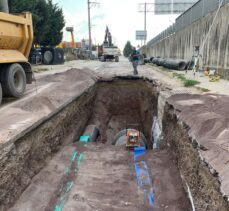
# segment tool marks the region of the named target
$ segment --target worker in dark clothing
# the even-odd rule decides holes
[[[134,75],[138,75],[137,67],[139,62],[139,53],[134,46],[133,49],[131,56],[131,59],[134,70]]]

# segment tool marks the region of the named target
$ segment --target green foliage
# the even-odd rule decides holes
[[[186,78],[184,74],[173,73],[173,77],[175,77],[181,80],[183,83],[185,87],[189,87],[194,86],[200,83],[199,81],[187,79]]]
[[[97,46],[96,45],[92,45],[92,51],[96,51],[97,50]]]
[[[187,87],[195,86],[195,85],[199,84],[199,82],[195,80],[188,80],[188,79],[184,81],[184,86]]]
[[[61,8],[59,8],[57,4],[53,4],[52,0],[17,0],[9,0],[9,4],[10,12],[13,13],[20,13],[26,11],[28,11],[32,13],[33,17],[34,39],[34,44],[36,44],[44,46],[54,46],[60,43],[62,39],[63,35],[62,31],[65,24],[64,19],[63,12]]]
[[[130,42],[131,41],[127,41],[127,42],[124,48],[123,53],[125,57],[128,57],[132,52],[132,46]]]
[[[197,89],[203,92],[209,92],[210,90],[205,88],[199,87],[197,87]]]

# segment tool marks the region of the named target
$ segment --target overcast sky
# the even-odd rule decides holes
[[[92,30],[92,39],[93,43],[100,44],[102,43],[104,38],[106,24],[107,26],[108,24],[114,41],[122,50],[127,40],[130,40],[132,44],[136,46],[142,43],[139,41],[135,41],[135,30],[144,30],[144,13],[139,13],[139,3],[146,2],[143,0],[92,0],[100,3],[100,6],[93,7],[91,8]],[[87,0],[54,0],[54,2],[59,4],[63,9],[65,17],[66,26],[74,26],[76,40],[79,41],[83,39],[88,39],[88,31]],[[174,22],[177,15],[155,15],[152,13],[147,13],[147,21],[148,41],[170,25]],[[72,36],[64,30],[64,41],[70,41]],[[153,0],[151,1],[153,4]]]

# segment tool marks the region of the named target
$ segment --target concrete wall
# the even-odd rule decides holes
[[[166,58],[178,58],[187,60],[191,59],[194,52],[194,46],[201,46],[207,34],[215,16],[216,11],[209,14],[203,18],[198,20],[191,25],[180,31],[162,40],[158,43],[152,46],[147,46],[147,56],[158,56]],[[200,66],[209,66],[218,70],[219,74],[223,75],[229,79],[229,60],[228,56],[229,46],[229,4],[225,4],[220,10],[213,26],[210,34],[204,47],[203,56],[200,62]]]

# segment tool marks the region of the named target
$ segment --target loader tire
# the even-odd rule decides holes
[[[9,65],[4,71],[3,77],[1,83],[2,81],[2,85],[3,95],[5,96],[18,98],[22,96],[23,96],[24,93],[26,88],[26,77],[25,72],[23,68],[20,64],[16,63]]]
[[[2,91],[1,82],[0,84],[0,105],[2,101]]]
[[[53,60],[53,55],[52,51],[48,50],[46,50],[43,55],[43,63],[47,65],[51,64]]]
[[[101,56],[100,59],[101,62],[105,62],[106,60],[104,56]]]

